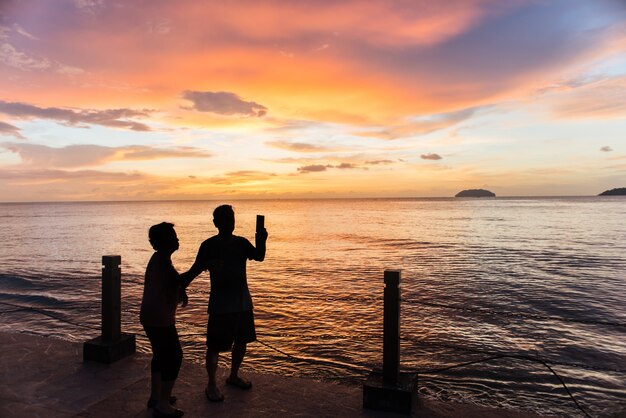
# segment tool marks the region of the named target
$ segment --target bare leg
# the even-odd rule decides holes
[[[209,382],[208,385],[211,386],[216,386],[216,374],[218,366],[219,352],[213,351],[207,348],[206,357],[206,368],[208,375]]]
[[[175,380],[170,381],[161,381],[161,392],[159,396],[159,400],[155,408],[162,412],[167,413],[172,413],[175,409],[170,404],[170,400],[171,394],[175,383]]]
[[[160,398],[161,392],[161,373],[159,372],[152,372],[151,377],[151,393],[150,398],[154,400],[158,400]]]
[[[219,352],[207,348],[206,357],[206,368],[208,375],[208,384],[206,390],[207,397],[208,397],[212,400],[217,401],[223,399],[221,392],[217,386],[216,379],[216,375],[218,366]]]
[[[243,343],[244,344],[238,343],[234,343],[232,350],[232,356],[230,376],[231,379],[238,379],[238,372],[241,364],[242,364],[245,354],[246,354],[247,344]]]

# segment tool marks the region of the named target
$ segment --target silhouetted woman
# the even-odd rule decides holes
[[[148,408],[154,408],[153,417],[182,417],[184,412],[170,405],[177,400],[171,394],[182,363],[182,350],[175,323],[176,308],[181,298],[184,306],[187,302],[186,295],[178,284],[179,274],[172,265],[171,256],[179,247],[179,242],[173,224],[163,222],[153,226],[149,230],[149,241],[155,251],[150,260],[146,269],[143,295],[140,313],[140,321],[150,341],[153,354],[151,365],[151,395],[148,401]]]

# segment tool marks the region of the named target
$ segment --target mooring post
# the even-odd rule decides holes
[[[384,295],[383,346],[383,379],[385,383],[395,384],[398,381],[400,358],[400,284],[401,272],[397,270],[384,270],[384,284],[385,282]]]
[[[135,336],[131,334],[125,334],[121,332],[121,255],[102,256],[102,267],[101,336],[91,339],[83,344],[83,360],[107,363],[111,363],[134,353],[136,348]]]
[[[120,339],[121,331],[121,256],[116,255],[114,256],[102,256],[102,321],[101,328],[103,341],[115,341]]]
[[[400,372],[400,313],[401,291],[400,287],[401,271],[397,270],[384,270],[384,277],[383,340],[383,357],[382,372],[379,367],[373,370],[363,385],[363,404],[364,408],[387,411],[398,413],[409,414],[417,410],[417,374],[407,372]]]

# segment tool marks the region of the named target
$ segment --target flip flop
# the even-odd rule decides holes
[[[205,388],[204,392],[207,399],[212,402],[220,402],[224,401],[224,397],[223,394],[220,393],[219,395],[211,394],[208,391],[208,387],[205,387]]]
[[[154,409],[153,412],[152,416],[156,418],[178,418],[182,417],[184,414],[183,410],[178,409],[174,409],[174,411],[169,413],[162,412],[157,409]]]
[[[240,377],[234,378],[230,378],[230,377],[226,379],[226,383],[228,384],[244,390],[248,390],[252,387],[252,383],[251,382]]]
[[[159,400],[155,399],[149,398],[147,402],[147,408],[153,408],[157,405],[158,401]],[[175,396],[171,396],[169,400],[170,405],[171,404],[175,404],[177,400],[177,397]]]

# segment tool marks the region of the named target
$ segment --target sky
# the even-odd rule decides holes
[[[561,196],[594,195],[611,188],[626,187],[626,0],[369,0],[213,1],[199,0],[0,0],[0,201],[76,201],[269,198],[448,197],[464,189],[485,188],[501,196]]]

